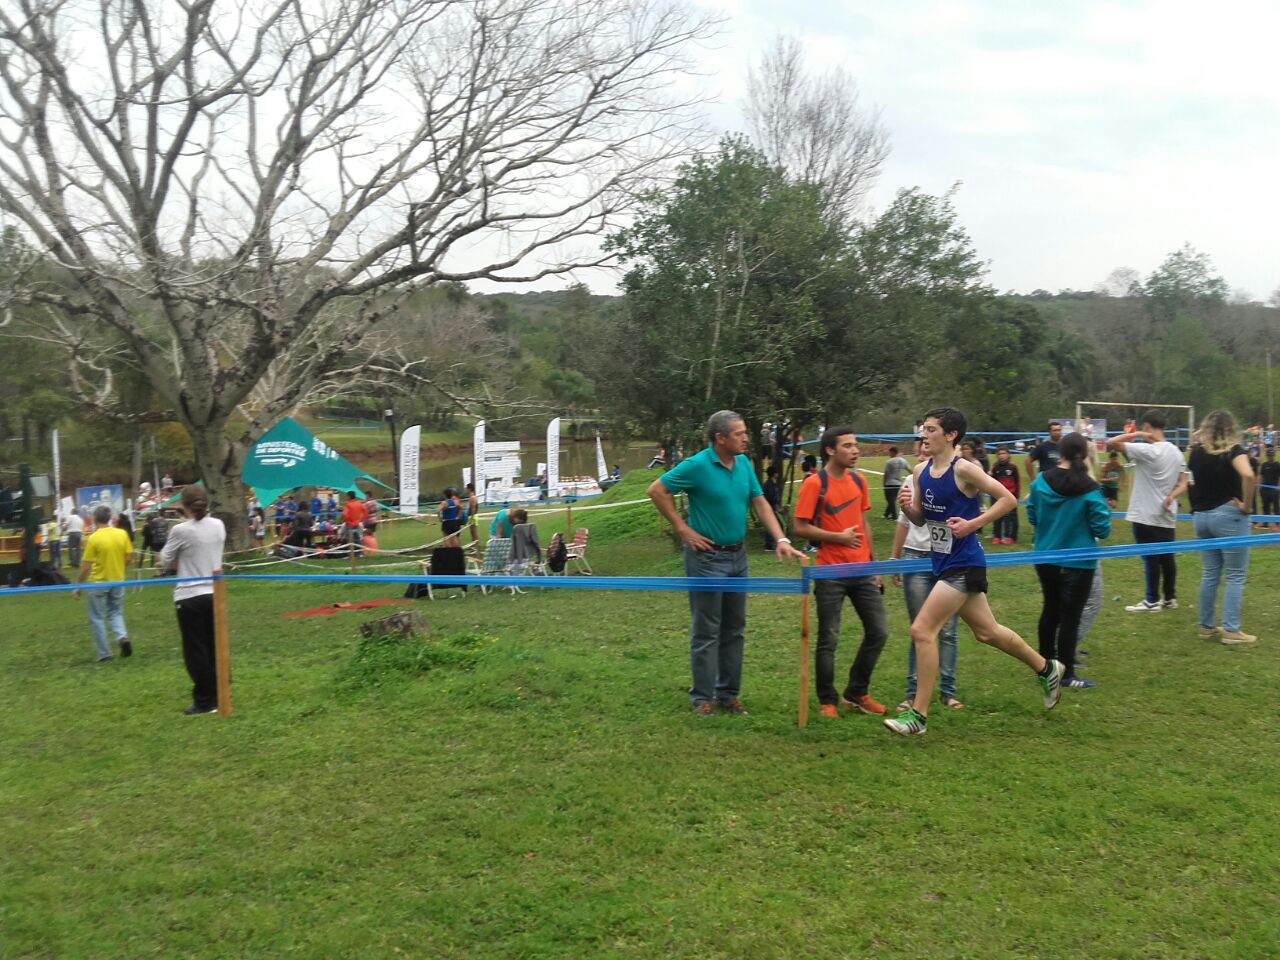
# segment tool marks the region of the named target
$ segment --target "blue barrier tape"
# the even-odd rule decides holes
[[[1107,560],[1121,558],[1257,546],[1280,545],[1280,534],[1259,534],[1234,537],[1191,540],[1040,551],[1018,551],[985,555],[986,566],[997,567]],[[922,559],[890,560],[863,563],[819,566],[807,569],[802,576],[814,580],[918,572],[931,569],[929,560]]]
[[[454,575],[270,574],[225,574],[216,579],[231,581],[266,581],[421,584],[448,586],[511,586],[544,589],[568,588],[572,589],[795,594],[806,592],[809,580],[813,580],[929,571],[930,561],[923,559],[803,567],[800,577],[754,577],[734,578],[546,576],[511,575],[489,576]],[[987,566],[995,567],[1110,559],[1257,546],[1280,545],[1280,533],[1047,551],[1019,551],[985,555]],[[181,583],[208,582],[208,577],[167,578],[29,587],[0,590],[0,597],[116,587],[172,585]]]

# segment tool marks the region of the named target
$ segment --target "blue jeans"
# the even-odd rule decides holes
[[[1016,540],[1018,535],[1018,509],[1016,508],[995,521],[993,528],[993,537]]]
[[[88,616],[98,658],[112,655],[108,640],[108,625],[118,641],[127,638],[127,631],[123,617],[124,586],[104,589],[86,589]]]
[[[746,613],[746,593],[690,591],[688,596],[691,611],[690,652],[692,683],[689,694],[693,706],[710,701],[735,699],[740,695]],[[747,577],[748,567],[745,547],[733,552],[695,551],[686,546],[684,552],[686,575],[690,577]]]
[[[1239,632],[1242,600],[1248,565],[1248,547],[1202,551],[1202,575],[1199,592],[1199,619],[1201,628],[1215,627],[1215,610],[1219,581],[1224,570],[1226,583],[1223,600],[1221,627],[1228,632]],[[1247,535],[1250,530],[1249,518],[1230,502],[1209,510],[1196,512],[1193,517],[1194,529],[1198,539],[1207,539]]]
[[[940,692],[943,697],[956,696],[955,678],[958,652],[957,639],[958,616],[953,616],[943,627],[938,635]],[[930,572],[902,574],[903,592],[909,619],[914,620],[937,581]],[[917,670],[914,643],[909,641],[906,686],[906,699],[911,701],[915,697],[917,682]],[[908,548],[903,551],[903,559],[928,559],[930,555],[928,551],[913,550]]]

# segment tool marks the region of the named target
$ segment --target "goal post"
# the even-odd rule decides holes
[[[1174,434],[1174,438],[1182,441],[1181,446],[1189,446],[1191,436],[1196,428],[1194,405],[1100,401],[1078,401],[1075,406],[1075,428],[1081,431],[1081,425],[1089,420],[1088,413],[1097,408],[1103,408],[1131,415],[1136,419],[1146,410],[1178,411],[1185,411],[1186,421],[1185,428],[1174,427],[1172,421],[1167,427],[1167,432]],[[1106,437],[1090,437],[1095,440],[1105,440]],[[1119,431],[1108,429],[1108,433],[1113,434]]]

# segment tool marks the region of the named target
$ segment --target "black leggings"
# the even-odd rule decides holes
[[[1047,659],[1056,659],[1064,665],[1067,677],[1074,676],[1077,645],[1082,614],[1090,593],[1095,573],[1094,569],[1080,569],[1048,564],[1037,564],[1035,568],[1040,581],[1044,602],[1038,626],[1039,653]]]

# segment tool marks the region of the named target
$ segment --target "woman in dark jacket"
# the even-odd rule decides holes
[[[1038,551],[1094,547],[1097,539],[1109,536],[1111,529],[1110,511],[1098,484],[1087,470],[1088,442],[1080,433],[1070,433],[1059,442],[1060,461],[1057,466],[1038,474],[1031,486],[1026,514],[1034,529],[1034,549]],[[1044,600],[1038,631],[1040,653],[1047,658],[1060,660],[1066,667],[1067,673],[1062,682],[1064,687],[1085,688],[1094,686],[1096,682],[1076,676],[1076,650],[1082,613],[1089,596],[1097,564],[1096,560],[1063,561],[1055,564],[1035,564]]]

